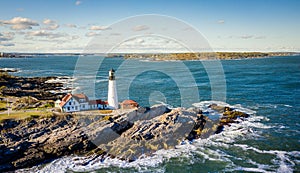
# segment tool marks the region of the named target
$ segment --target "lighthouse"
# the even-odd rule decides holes
[[[114,75],[115,71],[116,70],[112,69],[109,72],[109,76],[108,93],[108,103],[110,108],[113,109],[118,109],[118,101],[116,85],[115,74]]]

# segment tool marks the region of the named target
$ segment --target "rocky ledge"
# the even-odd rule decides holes
[[[85,112],[74,114],[61,114],[57,113],[47,117],[37,118],[33,117],[22,120],[6,120],[0,123],[0,172],[5,171],[9,171],[45,163],[62,156],[71,154],[82,155],[93,158],[98,158],[115,157],[129,161],[133,161],[143,155],[150,155],[157,150],[174,148],[179,145],[184,141],[192,141],[198,138],[206,138],[215,133],[220,133],[225,125],[230,125],[230,123],[235,123],[237,118],[243,119],[250,115],[240,112],[228,107],[223,107],[216,105],[211,105],[210,108],[217,111],[222,115],[219,120],[214,121],[207,117],[199,108],[181,108],[169,109],[163,105],[156,105],[148,109],[141,107],[137,109],[128,111],[116,111],[109,115],[104,115],[93,113]]]
[[[11,75],[7,73],[7,71],[4,72],[0,70],[0,95],[7,96],[14,96],[18,97],[27,96],[31,96],[36,98],[39,100],[56,100],[57,98],[61,98],[65,92],[63,91],[67,91],[72,89],[70,88],[65,88],[63,83],[59,81],[64,80],[68,80],[68,78],[66,77],[30,77],[20,77]]]

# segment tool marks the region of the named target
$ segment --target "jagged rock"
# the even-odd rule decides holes
[[[0,171],[7,171],[25,167],[29,167],[53,159],[66,155],[75,154],[93,154],[102,158],[109,156],[132,161],[144,154],[148,155],[160,149],[169,149],[174,148],[184,140],[193,140],[199,138],[206,138],[215,133],[221,132],[224,125],[229,125],[228,123],[233,122],[240,117],[244,118],[250,116],[244,113],[234,110],[230,108],[214,106],[210,107],[223,112],[223,116],[220,121],[214,121],[203,115],[201,110],[196,108],[185,109],[181,108],[169,109],[163,105],[156,105],[151,108],[141,108],[126,113],[118,113],[110,115],[90,115],[92,116],[82,115],[58,114],[56,116],[35,118],[31,120],[5,120],[0,123]]]
[[[1,69],[0,72],[0,86],[5,86],[7,87],[1,89],[1,93],[5,96],[14,96],[18,97],[27,96],[32,96],[37,98],[40,100],[55,100],[58,98],[63,96],[63,93],[59,91],[63,88],[64,84],[62,83],[57,82],[57,83],[48,82],[46,81],[56,79],[59,77],[34,77],[30,78],[14,76],[7,74],[1,72]],[[50,91],[55,91],[54,93],[50,93]]]
[[[132,127],[126,131],[118,138],[106,144],[100,145],[100,148],[102,148],[108,153],[123,159],[130,160],[134,160],[143,154],[150,154],[160,149],[168,149],[173,148],[186,138],[191,131],[193,129],[197,114],[193,112],[186,111],[179,108],[178,109],[174,109],[170,112],[157,116],[152,119],[148,120],[140,120],[136,121]]]

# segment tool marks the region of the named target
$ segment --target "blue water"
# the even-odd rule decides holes
[[[226,102],[231,106],[255,113],[248,121],[226,128],[225,132],[211,137],[205,140],[197,140],[192,144],[179,147],[171,152],[165,151],[159,151],[157,155],[147,159],[141,159],[132,163],[116,160],[107,160],[102,163],[96,163],[83,168],[77,166],[72,156],[59,159],[40,170],[44,171],[56,170],[91,171],[96,170],[100,172],[108,171],[115,172],[119,170],[123,172],[141,171],[170,172],[218,172],[228,171],[243,172],[300,172],[300,91],[300,56],[292,56],[288,57],[277,57],[256,59],[230,60],[221,61],[222,70],[216,68],[219,75],[224,77],[226,84],[225,97],[218,101]],[[75,77],[74,86],[77,92],[85,92],[91,97],[106,99],[107,95],[107,73],[111,67],[123,72],[117,75],[117,82],[119,97],[119,101],[130,98],[135,100],[143,106],[149,106],[161,102],[166,103],[174,107],[181,106],[189,107],[193,103],[200,102],[201,106],[207,101],[211,101],[213,93],[223,92],[223,88],[219,87],[213,88],[210,83],[212,78],[206,70],[201,61],[171,62],[151,62],[136,60],[125,60],[121,58],[79,57],[52,56],[54,57],[16,58],[0,58],[0,68],[16,68],[21,70],[14,75],[25,76],[64,76]],[[144,70],[148,67],[154,67],[167,70]],[[188,79],[188,75],[192,76],[194,82]],[[130,65],[123,66],[126,62]],[[195,97],[199,96],[196,102]]]

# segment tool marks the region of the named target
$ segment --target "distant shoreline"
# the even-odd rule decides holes
[[[102,53],[98,54],[98,53],[93,54],[93,53],[88,54],[84,53],[1,53],[0,58],[32,58],[42,56],[46,56],[44,57],[51,56],[103,56],[106,58],[122,57],[125,59],[141,59],[158,61],[179,60],[224,60],[241,59],[262,58],[278,56],[291,56],[300,55],[300,52],[202,52],[200,53],[112,53],[106,54]]]
[[[157,61],[176,60],[226,60],[243,59],[262,58],[278,56],[290,56],[297,55],[300,53],[288,52],[268,52],[270,53],[264,52],[213,52],[208,52],[206,53],[177,53],[157,54],[124,54],[124,58],[127,59],[148,59]]]

